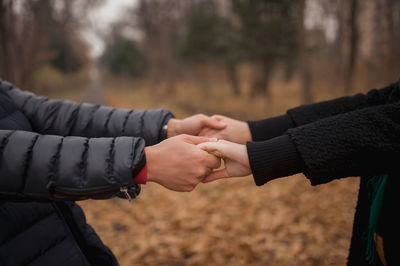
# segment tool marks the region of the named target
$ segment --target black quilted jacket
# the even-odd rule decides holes
[[[83,212],[73,201],[91,198],[136,197],[140,190],[140,186],[133,184],[133,177],[145,165],[144,146],[158,143],[161,128],[173,115],[167,110],[153,110],[145,111],[117,109],[93,104],[79,104],[67,101],[59,101],[37,96],[29,92],[23,91],[4,81],[0,82],[0,265],[118,265],[112,253],[102,242],[90,226],[86,224]]]

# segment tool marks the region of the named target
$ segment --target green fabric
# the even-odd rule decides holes
[[[384,199],[384,197],[388,175],[386,174],[384,175],[380,175],[372,177],[367,183],[367,188],[369,193],[369,197],[371,201],[369,221],[367,230],[365,233],[365,238],[367,242],[366,256],[366,260],[372,265],[378,265],[377,255],[376,241],[375,237],[378,229],[379,220]],[[400,90],[400,76],[399,74],[398,90]]]
[[[388,175],[381,175],[372,177],[367,183],[367,187],[369,192],[369,196],[371,200],[370,214],[366,238],[367,243],[366,256],[366,260],[372,265],[377,265],[377,255],[376,242],[375,237],[378,230],[378,225],[382,207],[384,198],[385,191]]]

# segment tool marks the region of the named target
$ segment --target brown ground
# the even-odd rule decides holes
[[[255,186],[250,178],[244,178],[240,180],[221,181],[206,185],[200,185],[193,193],[181,193],[171,192],[157,185],[151,184],[145,185],[139,199],[132,203],[121,200],[95,201],[80,202],[86,213],[88,221],[97,231],[104,241],[114,252],[122,265],[345,265],[349,244],[358,179],[350,179],[312,188],[302,175],[289,178],[274,181],[267,185],[259,188]]]
[[[345,265],[349,247],[356,198],[359,182],[359,178],[349,178],[332,182],[328,184],[312,187],[302,174],[273,181],[261,187],[256,187],[251,177],[219,181],[205,185],[201,183],[192,193],[179,193],[170,191],[156,184],[143,185],[140,197],[133,203],[118,199],[103,201],[90,200],[79,203],[86,212],[88,222],[94,227],[104,241],[115,253],[122,266],[135,265]],[[196,112],[215,113],[223,113],[242,119],[256,119],[282,113],[287,109],[298,104],[300,98],[294,83],[273,86],[273,99],[267,103],[262,99],[253,100],[246,97],[236,98],[230,95],[226,88],[210,89],[205,93],[200,93],[189,86],[177,87],[175,95],[170,95],[160,88],[149,91],[146,85],[115,81],[105,85],[105,97],[108,104],[113,106],[142,109],[161,107],[169,108],[180,118]],[[329,93],[320,90],[316,94],[316,100],[332,98],[341,92]]]

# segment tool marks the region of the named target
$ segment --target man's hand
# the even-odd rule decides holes
[[[219,157],[224,159],[225,168],[215,171],[211,173],[202,181],[205,183],[210,182],[218,179],[232,177],[238,177],[250,175],[251,171],[247,151],[247,149],[245,145],[235,143],[222,140],[217,141],[219,142],[205,142],[198,145],[198,147],[202,149]]]
[[[204,128],[199,134],[199,136],[213,137],[241,144],[245,144],[247,141],[251,141],[252,138],[248,124],[245,122],[233,119],[220,115],[215,115],[210,118],[212,118],[223,123],[227,125],[225,128],[221,129],[212,128],[208,127]]]
[[[169,120],[168,125],[168,138],[182,134],[186,134],[196,136],[205,128],[217,130],[221,130],[225,128],[226,124],[222,121],[210,117],[203,114],[198,114],[191,116],[184,119],[175,119],[173,118]]]
[[[176,191],[188,192],[193,190],[196,186],[199,183],[215,169],[220,167],[221,160],[215,156],[199,148],[195,145],[205,142],[216,141],[216,139],[204,137],[198,137],[187,135],[180,135],[163,141],[156,145],[147,147],[146,149],[147,173],[148,175],[147,180],[151,182],[155,182],[169,189]]]

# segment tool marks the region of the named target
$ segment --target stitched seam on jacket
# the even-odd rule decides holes
[[[140,132],[139,136],[143,137],[143,132],[144,120],[144,116],[146,112],[147,111],[143,111],[140,117],[140,118],[139,122],[140,120],[139,126]]]
[[[130,164],[130,168],[133,169],[134,161],[135,146],[136,146],[135,140],[132,141],[131,152],[129,156]]]
[[[42,131],[50,134],[54,134],[55,132],[54,122],[57,120],[58,120],[57,114],[58,114],[62,104],[58,102],[54,102],[54,103],[47,106],[46,109],[46,119],[41,119],[44,120],[44,123]],[[49,133],[49,129],[53,129],[50,131]],[[60,135],[58,131],[58,135]]]
[[[145,161],[143,165],[141,165],[143,161],[144,153],[141,149],[139,151],[138,147],[140,147],[141,143],[141,139],[137,138],[136,138],[134,139],[133,140],[133,150],[131,155],[132,157],[131,165],[131,169],[134,177],[135,176],[136,176],[143,167],[144,167]],[[136,165],[134,165],[135,161],[134,160],[135,156],[134,155],[136,152],[137,150],[139,153],[140,154],[135,157],[139,157],[139,158]]]
[[[43,117],[37,117],[37,110],[33,110],[34,113],[32,118],[31,120],[29,114],[21,109],[25,116],[27,117],[30,122],[34,132],[43,132],[43,124],[47,121],[47,116],[45,120]],[[36,106],[40,106],[42,105],[49,100],[48,98],[45,98],[38,100],[42,102]],[[35,121],[39,121],[39,123],[35,123]],[[42,128],[38,128],[38,126],[41,126]],[[44,113],[47,115],[47,112]]]
[[[23,103],[20,108],[21,110],[25,108],[25,106],[29,100],[34,96],[31,95],[27,97]]]
[[[56,152],[52,157],[50,161],[49,172],[47,179],[47,184],[51,185],[50,186],[54,183],[56,178],[55,178],[58,171],[58,168],[61,151],[63,144],[64,138],[61,138],[60,143],[58,144]],[[50,187],[46,188],[49,189],[50,189]]]
[[[84,144],[84,150],[82,153],[81,157],[81,161],[79,164],[79,169],[81,178],[81,182],[80,186],[81,188],[85,187],[85,184],[87,180],[87,175],[86,177],[87,169],[87,162],[89,146],[89,138],[86,138],[86,140]]]
[[[72,124],[70,129],[66,135],[72,135],[75,130],[75,128],[77,124],[79,113],[81,109],[82,105],[83,104],[78,104],[78,105],[74,111],[72,113],[69,120]]]
[[[107,164],[106,171],[106,177],[115,182],[114,173],[114,168],[113,170],[115,155],[115,148],[114,150],[115,144],[115,138],[113,138],[110,144],[109,152],[109,156],[106,160]]]
[[[39,135],[36,135],[33,139],[30,146],[29,146],[24,162],[24,168],[22,177],[22,181],[21,186],[19,190],[22,194],[24,192],[26,185],[26,181],[28,173],[28,170],[30,166],[32,160],[33,148],[37,141],[39,137]]]
[[[84,130],[87,129],[89,129],[92,127],[94,118],[95,117],[94,115],[96,111],[100,109],[101,105],[97,105],[95,106],[94,106],[92,111],[90,115],[91,118],[88,123],[85,127]],[[90,133],[86,135],[88,136],[92,134],[90,130],[87,132],[90,132]],[[96,133],[96,130],[93,130],[93,133]]]
[[[115,108],[111,110],[108,114],[105,122],[104,127],[105,132],[107,132],[108,125],[112,115],[116,110]]]
[[[128,111],[128,112],[124,119],[122,127],[122,134],[125,133],[126,126],[129,118],[130,116],[133,112],[133,110],[132,110]]]
[[[0,144],[0,168],[3,161],[2,159],[5,147],[7,146],[9,138],[11,137],[11,135],[15,133],[15,131],[11,131],[10,133],[5,136],[2,140]]]
[[[130,155],[131,164],[130,165],[131,170],[133,170],[139,165],[135,165],[135,160],[134,160],[136,156],[135,155],[136,151],[137,151],[141,144],[141,142],[139,138],[134,138],[132,142],[132,151]],[[138,150],[139,153],[137,157],[141,158],[140,153],[141,155],[142,150]],[[139,164],[140,160],[140,158],[138,161]]]

